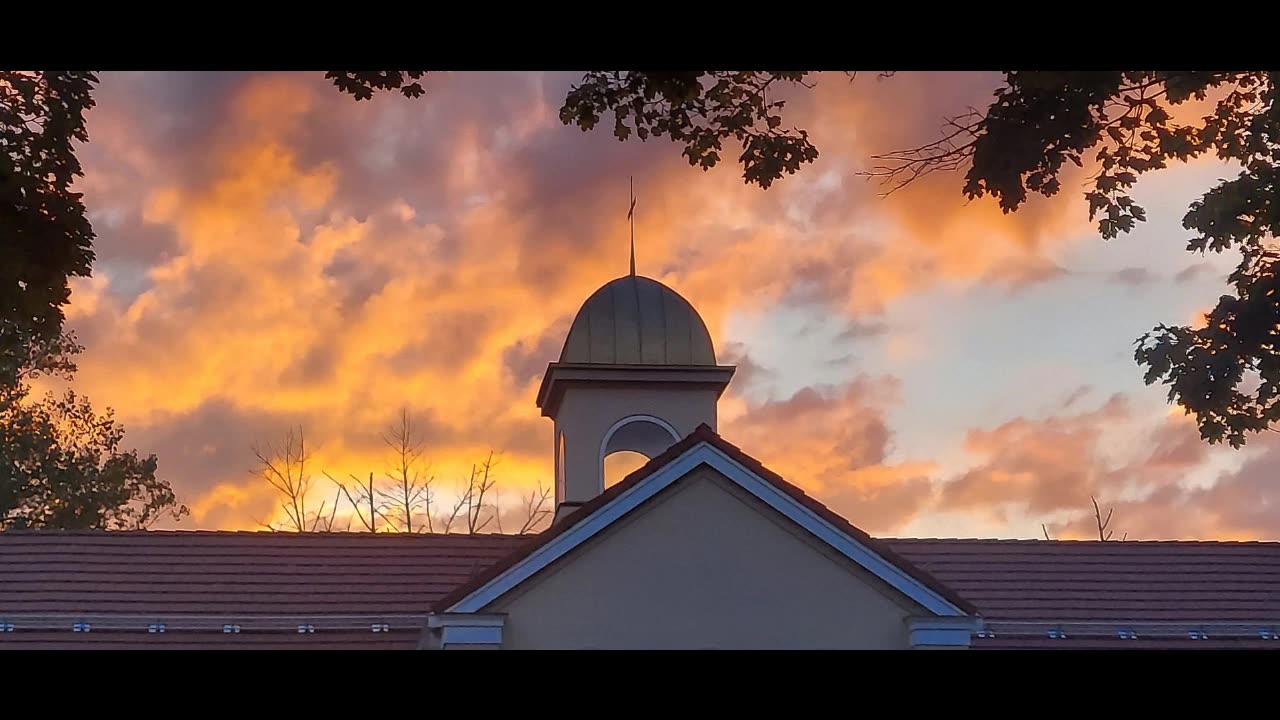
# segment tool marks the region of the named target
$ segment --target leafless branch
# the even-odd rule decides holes
[[[1091,500],[1095,510],[1095,516],[1100,541],[1107,541],[1111,539],[1113,532],[1107,529],[1112,518],[1113,508],[1109,509],[1105,519],[1103,519],[1098,502],[1091,495]],[[1127,532],[1124,537],[1127,538]]]
[[[325,476],[338,487],[341,494],[353,508],[357,518],[368,532],[377,532],[377,517],[384,517],[375,504],[375,495],[373,473],[370,473],[367,485],[353,474],[350,476],[356,488],[356,494],[352,494],[346,483],[335,478],[326,471]],[[368,515],[364,514],[367,508]]]
[[[872,159],[885,162],[859,174],[869,178],[877,177],[882,179],[881,184],[893,184],[882,196],[887,196],[924,176],[937,171],[951,171],[963,167],[972,156],[979,131],[986,117],[975,108],[970,108],[968,112],[960,116],[945,118],[943,125],[944,134],[942,138],[914,148],[872,156]]]
[[[407,409],[402,409],[399,424],[388,429],[382,436],[383,442],[393,451],[393,467],[384,474],[392,487],[378,492],[397,528],[405,532],[435,531],[432,508],[434,475],[426,475],[421,463],[426,443],[420,438],[412,418]],[[425,516],[425,529],[419,523],[415,528],[415,518]]]
[[[448,515],[442,518],[440,524],[444,533],[450,533],[453,524],[466,506],[469,496],[469,491],[462,493],[452,507]],[[472,483],[468,481],[468,488],[470,488]]]
[[[306,507],[306,497],[311,487],[312,479],[307,466],[311,458],[306,449],[304,432],[300,425],[296,434],[290,428],[281,446],[270,443],[253,447],[258,463],[257,474],[265,480],[282,496],[281,506],[287,516],[286,527],[298,532],[306,531],[308,518]]]
[[[473,535],[483,529],[492,520],[492,515],[481,523],[480,519],[485,508],[485,496],[494,486],[496,479],[492,472],[497,463],[494,459],[494,454],[491,450],[489,455],[478,470],[473,465],[471,490],[468,494],[468,532]],[[496,514],[498,508],[492,508]]]
[[[551,511],[548,506],[552,502],[551,489],[544,487],[540,481],[536,492],[531,492],[526,502],[526,515],[525,520],[519,531],[520,535],[528,534],[540,523],[542,519],[550,515]]]

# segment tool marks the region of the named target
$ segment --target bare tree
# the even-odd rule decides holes
[[[441,525],[444,533],[451,532],[453,525],[460,517],[465,519],[466,534],[474,534],[484,529],[494,518],[498,511],[496,503],[486,503],[486,497],[494,491],[497,476],[492,472],[497,463],[494,459],[494,452],[491,450],[485,461],[479,465],[473,464],[469,475],[448,514],[442,517]],[[489,516],[481,520],[486,510],[490,511]]]
[[[480,467],[472,466],[470,488],[467,494],[467,523],[468,533],[473,534],[483,529],[492,519],[492,515],[482,523],[480,519],[486,507],[485,500],[486,494],[493,489],[496,483],[496,476],[491,472],[497,463],[494,459],[494,454],[491,450],[489,455]],[[497,513],[496,503],[492,508],[493,514]]]
[[[339,488],[339,497],[345,497],[366,531],[371,532],[377,532],[380,518],[384,525],[389,522],[383,511],[383,506],[379,498],[379,492],[375,484],[373,472],[369,474],[367,483],[357,478],[354,474],[350,475],[355,490],[353,494],[346,483],[337,479],[325,471],[326,476]],[[335,508],[338,503],[335,499]]]
[[[1113,531],[1108,529],[1112,518],[1114,508],[1110,508],[1107,513],[1105,519],[1102,515],[1099,505],[1095,497],[1091,496],[1099,541],[1110,541],[1113,536]],[[1042,531],[1045,540],[1051,540],[1053,539],[1048,532],[1046,524],[1041,523]],[[1127,540],[1127,532],[1122,535],[1121,541]]]
[[[553,501],[550,488],[545,487],[540,481],[536,492],[532,491],[526,500],[525,507],[525,520],[518,533],[522,535],[530,533],[540,524],[543,519],[551,515],[552,511],[549,506]]]
[[[328,472],[323,473],[337,488],[333,506],[325,516],[326,502],[315,515],[308,514],[304,498],[312,483],[306,466],[309,460],[300,428],[296,438],[291,430],[282,448],[269,446],[264,450],[255,449],[260,463],[259,471],[284,498],[288,529],[301,531],[322,529],[330,532],[337,521],[337,507],[343,500],[351,506],[347,526],[350,531],[353,517],[365,532],[448,533],[457,531],[472,534],[483,532],[492,525],[500,533],[504,533],[500,490],[496,471],[499,454],[491,450],[483,462],[471,466],[470,473],[460,482],[457,496],[444,513],[436,511],[435,475],[428,473],[429,465],[424,459],[426,445],[408,410],[402,408],[398,422],[380,435],[392,454],[388,466],[380,479],[370,472],[365,480],[351,473],[348,480],[340,480]],[[552,513],[553,496],[550,490],[539,483],[537,489],[524,498],[522,517],[517,517],[520,535],[534,532]]]
[[[1112,516],[1114,508],[1109,508],[1105,519],[1103,519],[1097,500],[1091,496],[1091,500],[1094,508],[1098,534],[1100,541],[1110,541],[1114,532],[1108,529]],[[1122,541],[1127,539],[1127,532],[1122,537]]]
[[[425,519],[425,532],[434,532],[434,523],[432,509],[434,475],[428,475],[422,461],[425,444],[416,431],[412,418],[406,409],[402,409],[399,425],[390,428],[382,434],[383,442],[393,451],[393,467],[386,472],[388,487],[376,491],[386,508],[387,518],[399,531],[411,533],[424,531],[421,522],[415,526],[415,518],[420,516]]]
[[[315,513],[307,513],[306,500],[314,479],[308,467],[311,457],[307,450],[303,428],[299,426],[296,433],[290,428],[281,444],[269,442],[264,445],[254,445],[254,452],[259,464],[255,472],[270,484],[281,496],[281,506],[286,516],[285,529],[298,532],[317,531],[322,525],[331,530],[336,511],[337,498],[326,523],[324,512],[327,503],[323,503]],[[259,522],[263,526],[273,530],[279,529],[273,525]]]

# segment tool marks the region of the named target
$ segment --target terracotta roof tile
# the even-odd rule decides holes
[[[446,606],[704,439],[847,532],[978,609],[996,636],[975,638],[977,648],[1035,648],[1280,647],[1280,610],[1280,542],[1111,542],[961,539],[873,539],[706,429],[701,429],[539,536],[155,531],[149,532],[0,532],[0,625],[14,623],[15,631],[0,630],[0,648],[100,647],[233,648],[410,648],[416,646],[425,616],[433,607]],[[89,633],[73,633],[70,625],[86,618],[94,625]],[[218,633],[224,622],[240,624],[240,633]],[[148,633],[148,623],[166,622],[166,633]],[[297,633],[298,623],[315,623],[315,633]],[[1187,633],[1200,627],[1207,638],[1192,640]],[[372,632],[376,622],[388,622],[387,632]],[[1136,632],[1136,640],[1117,636],[1124,629]]]
[[[987,618],[1152,622],[1254,621],[1280,623],[1280,542],[1141,541],[1069,541],[949,539],[900,539],[883,541],[974,603]]]
[[[415,645],[432,602],[502,557],[527,538],[499,535],[425,535],[179,531],[157,532],[71,532],[29,531],[0,533],[0,623],[15,623],[14,632],[0,632],[0,647],[38,647],[55,636],[57,646],[117,647],[137,643],[168,646],[185,643],[209,647],[340,646],[380,648],[397,642]],[[71,633],[73,620],[103,617],[129,618],[112,622],[132,630],[96,627],[86,634]],[[242,634],[213,632],[225,623],[241,624]],[[168,622],[166,633],[147,633],[151,622]],[[296,633],[299,622],[317,624],[316,633]],[[373,633],[374,622],[391,624],[387,633]],[[65,630],[22,630],[36,628],[66,626]]]

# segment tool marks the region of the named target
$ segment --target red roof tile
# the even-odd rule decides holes
[[[1013,620],[1172,622],[1245,621],[1280,623],[1280,542],[1130,541],[1123,542],[954,539],[939,540],[901,539],[883,541],[974,603],[986,617]]]
[[[700,430],[540,536],[231,532],[0,532],[0,648],[268,648],[413,648],[431,608],[447,606],[693,445],[706,440],[856,538],[982,614],[993,637],[975,638],[977,648],[1042,648],[1279,647],[1280,589],[1280,542],[1101,542],[957,539],[872,539],[708,430]],[[90,622],[90,632],[72,632],[75,622]],[[148,632],[148,624],[165,623],[165,632]],[[223,625],[240,625],[239,633],[221,633]],[[313,624],[314,632],[298,632],[297,625]]]
[[[0,532],[0,623],[14,622],[15,632],[0,632],[0,648],[53,647],[279,648],[413,648],[429,605],[472,574],[529,545],[531,538],[514,536],[309,534],[155,531],[143,533],[85,532]],[[976,605],[996,637],[975,639],[978,648],[1035,648],[1280,647],[1280,640],[1263,639],[1257,632],[1265,626],[1280,631],[1280,543],[1011,541],[954,539],[881,539],[877,542],[925,569]],[[369,627],[378,616],[389,620],[389,633],[373,633]],[[83,618],[91,621],[90,633],[72,633],[71,624]],[[218,633],[224,622],[242,625],[241,633]],[[1202,628],[1208,639],[1191,641],[1187,629]],[[148,633],[148,624],[166,622],[166,633]],[[297,623],[315,623],[315,633],[297,633]],[[1120,628],[1136,632],[1137,639],[1118,638]],[[44,629],[23,629],[35,617]],[[1049,630],[1060,630],[1066,638],[1049,637]]]
[[[334,631],[303,634],[279,631],[226,634],[219,632],[169,632],[158,634],[125,631],[77,633],[53,630],[22,631],[0,634],[0,650],[246,650],[412,650],[417,649],[421,634],[420,627],[377,634],[366,631]]]
[[[884,541],[979,606],[991,636],[975,638],[974,647],[990,649],[1189,649],[1280,649],[1280,542],[1128,541],[1121,542],[959,539],[898,539]]]
[[[139,643],[169,646],[182,643],[214,647],[320,646],[385,647],[389,644],[415,645],[432,602],[508,553],[527,538],[499,535],[414,535],[334,533],[212,532],[26,532],[0,532],[0,623],[14,623],[14,632],[0,632],[0,647],[41,646],[56,635],[56,645],[117,646]],[[73,622],[90,621],[90,633],[71,633]],[[147,633],[148,624],[166,622],[166,633]],[[223,624],[240,624],[240,634],[221,634]],[[297,633],[297,624],[316,624],[316,633]],[[373,625],[386,623],[390,632],[372,632]]]

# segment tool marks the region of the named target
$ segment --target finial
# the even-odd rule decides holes
[[[636,198],[634,192],[634,177],[631,175],[631,197],[628,218],[630,222],[631,235],[630,258],[630,275],[634,277],[636,274],[635,251],[634,232],[634,211],[636,204]]]

